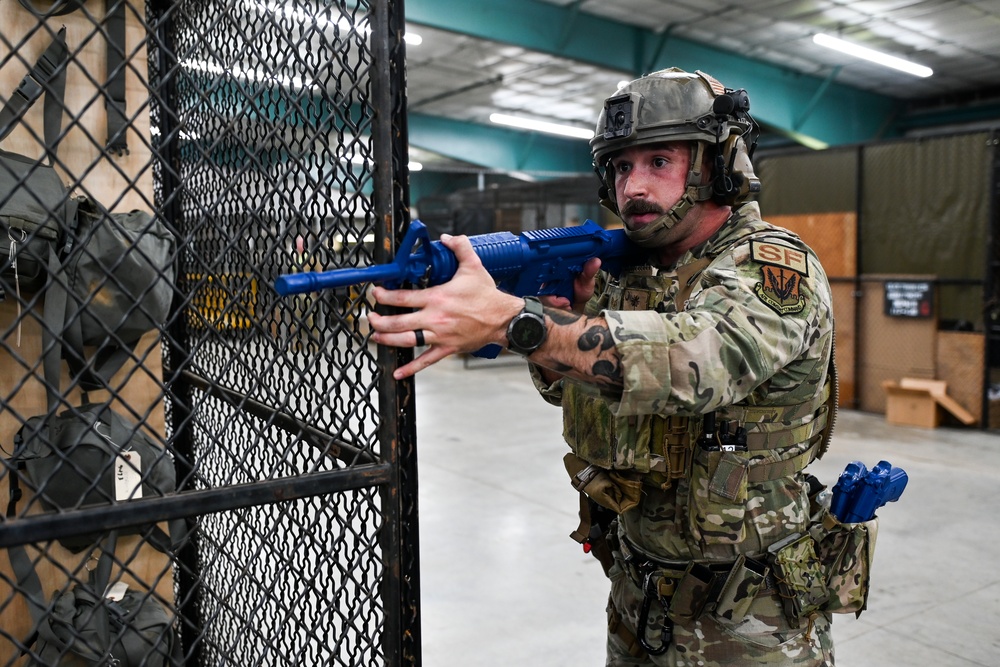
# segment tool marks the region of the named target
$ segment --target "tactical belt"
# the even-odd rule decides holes
[[[622,557],[623,568],[643,596],[636,629],[636,639],[643,650],[652,655],[662,655],[671,644],[674,622],[691,622],[703,614],[714,611],[722,594],[731,588],[730,583],[736,564],[741,569],[748,567],[761,575],[764,583],[751,597],[777,595],[776,582],[762,559],[746,556],[732,562],[704,561],[661,561],[640,553],[625,536],[612,535],[609,540]],[[654,600],[658,601],[664,611],[664,619],[660,632],[659,645],[652,644],[646,637],[650,609]]]

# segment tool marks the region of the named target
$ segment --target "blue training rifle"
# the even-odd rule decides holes
[[[619,272],[627,258],[639,254],[622,229],[608,230],[589,220],[578,226],[526,231],[519,235],[508,232],[501,232],[469,236],[472,247],[500,289],[516,296],[555,295],[573,299],[573,282],[587,261],[595,257],[602,259],[602,268],[614,274]],[[392,262],[361,268],[350,268],[280,275],[275,282],[275,290],[284,296],[374,282],[394,290],[406,285],[428,287],[445,283],[455,275],[458,263],[453,253],[439,241],[430,242],[426,225],[416,219],[410,225]],[[479,351],[476,355],[491,359],[499,353],[499,346],[492,345]]]

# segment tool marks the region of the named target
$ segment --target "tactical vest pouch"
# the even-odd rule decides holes
[[[705,545],[738,544],[746,538],[746,527],[745,523],[747,488],[747,467],[744,460],[734,452],[708,451],[695,446],[690,484],[689,511],[689,525],[692,535]]]
[[[577,383],[566,382],[563,395],[564,437],[574,454],[587,461],[606,469],[628,470],[643,473],[649,472],[651,467],[650,442],[652,435],[651,416],[618,418],[611,412],[607,398],[594,388],[583,386]]]
[[[769,569],[766,564],[744,556],[739,555],[722,587],[713,614],[724,625],[739,623],[745,618],[757,594],[764,585]]]
[[[823,610],[838,613],[854,613],[858,616],[865,609],[869,592],[870,571],[877,536],[878,518],[862,523],[842,523],[824,508],[820,518],[810,526],[809,532],[815,543],[816,553],[823,571],[829,595]]]
[[[564,455],[564,465],[571,478],[574,487],[602,506],[620,515],[637,506],[641,495],[641,481],[616,472],[605,470],[571,453]]]
[[[680,624],[689,623],[700,616],[708,600],[716,575],[710,568],[695,562],[690,562],[684,574],[677,583],[676,588],[670,600],[670,604],[667,615],[674,622]]]
[[[796,533],[773,544],[768,550],[786,617],[792,627],[801,627],[802,622],[814,613],[826,607],[828,591],[822,566],[816,552],[815,543],[809,533]]]

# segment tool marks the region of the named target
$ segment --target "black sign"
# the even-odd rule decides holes
[[[928,281],[891,281],[885,283],[884,311],[886,316],[897,317],[928,318],[933,315],[933,284]]]

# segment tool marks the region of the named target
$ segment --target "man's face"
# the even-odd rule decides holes
[[[674,205],[684,193],[690,157],[690,145],[686,142],[671,142],[626,148],[615,155],[610,162],[614,175],[615,194],[621,218],[629,229],[636,230],[656,220]]]

